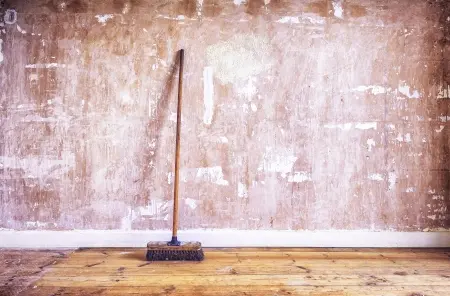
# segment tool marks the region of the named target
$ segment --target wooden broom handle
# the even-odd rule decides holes
[[[173,220],[172,236],[172,240],[177,240],[178,221],[179,197],[179,180],[180,144],[181,122],[182,99],[183,81],[184,54],[184,49],[181,49],[179,54],[180,58],[179,73],[178,94],[177,113],[176,138],[175,164],[174,192]]]

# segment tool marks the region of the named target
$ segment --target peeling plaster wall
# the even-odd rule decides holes
[[[186,48],[181,165],[181,228],[329,230],[333,229],[356,230],[430,231],[450,229],[450,181],[449,132],[450,128],[449,47],[450,6],[446,1],[403,0],[399,1],[340,0],[332,1],[284,0],[88,1],[9,0],[3,5],[0,29],[0,228],[20,230],[29,229],[63,230],[82,229],[105,229],[138,230],[170,228],[176,110],[176,50]]]

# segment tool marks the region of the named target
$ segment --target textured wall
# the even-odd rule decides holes
[[[406,231],[450,229],[450,131],[449,45],[450,5],[444,1],[401,0],[395,1],[344,0],[338,1],[278,0],[88,1],[10,0],[3,4],[2,12],[6,22],[0,23],[0,229],[166,229],[170,227],[176,100],[176,50],[186,48],[186,56],[182,141],[181,228],[296,229],[357,229]]]

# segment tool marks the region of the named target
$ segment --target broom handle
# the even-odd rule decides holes
[[[177,114],[176,137],[175,165],[174,191],[173,221],[172,236],[172,244],[179,245],[177,238],[178,223],[179,193],[179,180],[180,144],[181,122],[182,99],[183,81],[184,52],[184,49],[181,49],[180,52],[179,80],[178,87],[178,93]]]

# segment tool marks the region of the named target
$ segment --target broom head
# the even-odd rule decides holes
[[[170,242],[149,242],[147,245],[147,253],[146,257],[148,261],[202,261],[204,258],[204,254],[200,242],[177,242],[177,244],[173,244]]]

